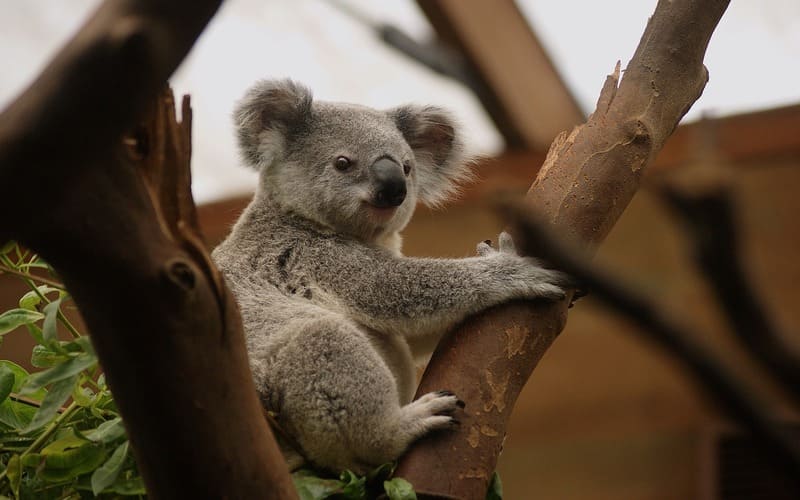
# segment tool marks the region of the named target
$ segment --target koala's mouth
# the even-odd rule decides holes
[[[382,220],[380,221],[387,220],[393,217],[399,208],[399,206],[384,207],[380,207],[373,204],[365,201],[363,203],[366,212],[371,219]]]

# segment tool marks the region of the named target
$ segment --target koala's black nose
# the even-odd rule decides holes
[[[374,206],[385,208],[398,206],[402,204],[406,196],[406,178],[402,166],[387,158],[381,158],[372,165],[372,173],[375,190],[374,201]]]

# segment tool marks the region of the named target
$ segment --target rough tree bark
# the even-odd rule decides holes
[[[557,138],[528,194],[531,209],[546,219],[561,234],[593,248],[603,240],[633,196],[646,166],[652,161],[681,118],[701,94],[709,76],[702,62],[709,38],[730,1],[726,0],[660,0],[621,82],[618,68],[607,78],[594,113],[585,124]],[[466,403],[459,432],[435,435],[416,444],[402,460],[396,474],[409,480],[420,494],[430,498],[480,498],[484,496],[502,446],[507,422],[520,391],[542,356],[565,325],[568,300],[555,304],[518,303],[501,306],[480,314],[446,336],[437,349],[420,384],[418,394],[441,388],[453,389]]]
[[[284,463],[265,422],[249,371],[238,311],[200,243],[189,186],[189,106],[184,104],[183,124],[175,122],[172,97],[163,95],[129,148],[122,147],[121,137],[145,112],[219,5],[219,1],[107,0],[35,81],[0,117],[0,177],[7,188],[0,199],[0,214],[24,212],[26,217],[5,217],[0,225],[0,240],[16,239],[43,255],[57,269],[82,312],[124,420],[150,495],[154,498],[297,498]]]

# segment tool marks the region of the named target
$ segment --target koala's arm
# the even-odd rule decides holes
[[[461,259],[442,259],[397,257],[383,250],[345,242],[329,240],[326,244],[307,248],[312,280],[326,293],[335,297],[346,313],[360,323],[379,331],[394,332],[409,337],[441,334],[461,321],[469,315],[515,298],[538,298],[559,299],[563,297],[562,286],[567,284],[567,277],[560,272],[539,267],[534,260],[519,257],[511,250],[492,251],[485,243],[478,246],[481,256]],[[505,246],[511,246],[508,237]]]

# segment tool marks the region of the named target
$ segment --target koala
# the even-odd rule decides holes
[[[436,207],[450,198],[471,173],[463,158],[461,133],[449,114],[438,107],[407,105],[384,111],[351,104],[316,101],[308,89],[290,80],[260,81],[239,101],[234,114],[242,160],[261,174],[255,196],[213,256],[235,296],[241,311],[251,368],[262,401],[274,418],[277,438],[291,469],[304,464],[335,471],[350,470],[361,473],[398,458],[415,440],[428,433],[458,425],[453,413],[464,404],[448,390],[429,393],[412,402],[416,385],[416,359],[428,357],[440,336],[470,315],[513,298],[562,300],[567,279],[562,273],[539,266],[534,260],[516,255],[511,237],[501,234],[498,251],[480,242],[477,256],[457,259],[403,257],[400,235],[419,203]]]

